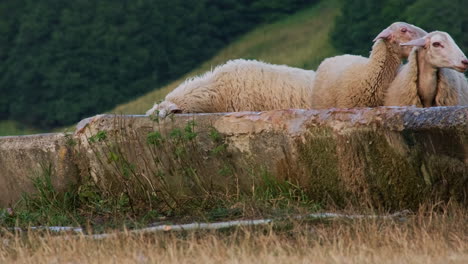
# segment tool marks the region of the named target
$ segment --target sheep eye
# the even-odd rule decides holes
[[[402,28],[401,31],[402,32],[404,33],[408,31],[407,28]]]
[[[439,42],[434,42],[432,45],[432,46],[438,48],[436,47],[441,47],[441,43]]]

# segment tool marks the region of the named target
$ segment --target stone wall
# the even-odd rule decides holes
[[[52,183],[58,191],[64,191],[78,181],[78,170],[75,164],[72,145],[69,143],[72,135],[58,134],[43,134],[41,135],[0,137],[0,206],[11,206],[20,199],[22,193],[29,193],[35,190],[32,179],[40,176],[43,173],[49,173],[51,177]]]
[[[264,183],[266,177],[302,188],[310,198],[319,202],[332,202],[340,207],[350,203],[375,205],[391,209],[414,208],[423,201],[456,200],[467,205],[468,183],[468,107],[404,108],[383,107],[370,109],[290,110],[217,114],[178,115],[161,120],[155,120],[145,116],[121,116],[101,115],[82,121],[73,136],[52,135],[0,138],[0,183],[5,182],[5,194],[0,194],[0,206],[16,200],[18,192],[31,190],[27,175],[45,161],[54,166],[54,183],[59,187],[75,182],[79,179],[93,179],[102,190],[110,193],[124,190],[133,196],[155,195],[185,197],[207,193],[249,192]],[[24,169],[15,171],[15,165]]]

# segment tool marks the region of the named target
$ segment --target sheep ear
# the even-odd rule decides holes
[[[392,35],[393,31],[387,28],[387,29],[384,30],[372,41],[375,42],[380,39],[389,39]]]
[[[172,102],[168,108],[169,112],[172,113],[182,113],[182,109],[181,109],[175,104],[173,103]]]
[[[424,38],[420,38],[415,40],[414,40],[404,43],[399,44],[402,46],[417,46],[422,47],[426,45],[426,39]]]

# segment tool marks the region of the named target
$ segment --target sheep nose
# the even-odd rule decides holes
[[[468,59],[464,59],[463,61],[462,59],[462,64],[465,64],[463,65],[468,66]]]

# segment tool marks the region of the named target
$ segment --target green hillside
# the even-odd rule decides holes
[[[329,36],[334,24],[335,18],[340,12],[340,2],[336,0],[330,1],[323,1],[311,8],[302,11],[294,15],[288,17],[275,23],[261,26],[245,35],[230,45],[225,48],[214,57],[181,78],[161,88],[148,93],[133,101],[118,106],[109,112],[120,114],[142,114],[152,106],[154,102],[164,99],[165,95],[176,87],[187,78],[198,75],[209,70],[214,67],[231,59],[241,58],[261,60],[267,62],[277,64],[283,64],[308,69],[315,69],[324,58],[334,55],[336,51],[330,43]]]
[[[38,130],[33,128],[27,127],[15,121],[0,121],[0,136],[17,135],[40,133],[41,131]]]

